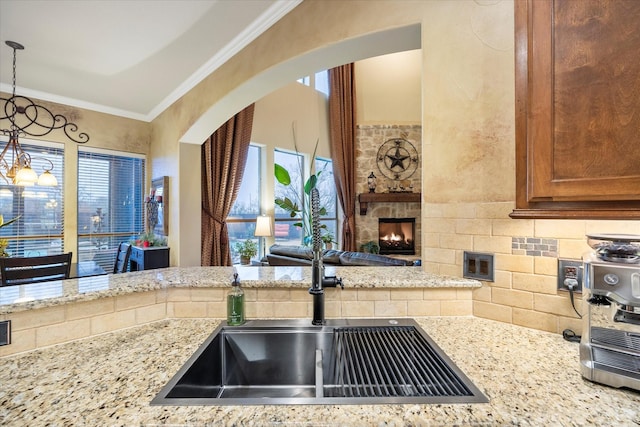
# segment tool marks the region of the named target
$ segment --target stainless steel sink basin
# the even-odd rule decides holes
[[[235,328],[222,323],[209,337],[152,401],[151,405],[239,405],[272,404],[354,404],[425,403],[477,403],[488,402],[486,398],[412,319],[352,319],[348,320],[328,320],[325,326],[312,326],[309,320],[251,321]]]

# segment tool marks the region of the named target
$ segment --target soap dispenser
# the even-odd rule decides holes
[[[227,296],[227,324],[231,326],[236,326],[244,324],[245,322],[244,292],[241,287],[238,277],[238,273],[234,273],[232,285],[232,289]]]

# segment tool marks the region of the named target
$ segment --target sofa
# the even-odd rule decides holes
[[[330,249],[322,252],[323,265],[360,266],[410,266],[419,265],[419,262],[393,258],[382,255],[359,252],[342,251]],[[310,247],[281,245],[275,245],[271,246],[267,255],[267,261],[270,266],[308,266],[312,264],[313,256],[313,252]]]

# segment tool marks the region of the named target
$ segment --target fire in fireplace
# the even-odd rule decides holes
[[[415,255],[415,243],[414,239],[415,229],[415,218],[379,218],[379,240],[380,254],[404,254]]]

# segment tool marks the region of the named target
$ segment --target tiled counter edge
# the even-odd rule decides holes
[[[229,279],[235,271],[227,266],[159,269],[155,274],[130,273],[108,277],[109,288],[83,292],[65,290],[58,301],[47,299],[36,305],[32,300],[28,309],[0,307],[0,320],[11,320],[11,344],[0,347],[0,357],[94,336],[161,320],[175,318],[226,318],[226,295],[229,289]],[[413,272],[403,279],[395,272],[387,271],[388,278],[373,269],[359,269],[348,270],[345,289],[326,289],[326,318],[458,316],[472,315],[472,291],[481,284],[473,280],[439,277]],[[287,270],[288,274],[276,278],[274,267],[253,267],[248,271],[240,270],[240,276],[244,286],[247,318],[310,318],[312,314],[312,300],[309,295],[306,267]],[[368,277],[376,277],[376,284],[366,287]],[[64,287],[78,288],[79,284],[72,285],[63,281]]]

